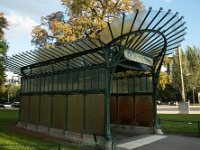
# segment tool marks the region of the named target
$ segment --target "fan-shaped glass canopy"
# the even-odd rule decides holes
[[[29,51],[18,54],[8,58],[6,62],[7,68],[17,74],[34,74],[47,73],[55,71],[60,71],[68,69],[80,68],[90,66],[95,66],[108,64],[118,66],[128,66],[134,68],[134,63],[143,64],[147,66],[153,66],[153,59],[159,59],[161,55],[170,54],[180,45],[184,38],[186,27],[182,17],[178,16],[178,13],[173,14],[170,9],[166,12],[161,9],[157,11],[151,9],[139,12],[135,12],[128,15],[124,14],[119,18],[110,23],[109,22],[107,27],[101,31],[99,39],[94,40],[86,39],[79,40],[75,42],[49,49],[41,49],[33,51]],[[140,66],[135,67],[139,70]]]

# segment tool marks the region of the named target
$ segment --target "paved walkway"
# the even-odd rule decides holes
[[[138,136],[137,136],[121,140],[122,141],[118,141],[117,148],[119,150],[199,150],[200,148],[200,138],[198,137],[177,136],[175,135],[140,135]]]

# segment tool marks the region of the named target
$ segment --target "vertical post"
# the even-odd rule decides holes
[[[183,74],[182,65],[182,61],[181,56],[182,56],[180,47],[178,47],[178,52],[179,64],[180,70],[181,84],[181,94],[182,96],[181,101],[183,102],[179,103],[179,113],[182,114],[189,114],[189,103],[185,102],[185,90],[184,85]]]
[[[193,105],[195,105],[195,96],[194,91],[195,89],[193,84],[192,86],[192,90],[193,94],[192,92],[193,98]]]
[[[180,71],[181,81],[182,93],[181,91],[182,98],[182,102],[185,102],[185,93],[184,82],[183,77],[182,64],[181,54],[181,50],[179,46],[178,48],[178,52],[179,64]]]
[[[86,94],[84,91],[83,98],[83,131],[81,132],[86,133],[87,126],[86,123],[86,116],[87,118],[86,113]]]
[[[61,150],[61,144],[58,144],[58,150]]]
[[[68,130],[68,95],[64,95],[66,96],[66,100],[65,103],[66,101],[65,106],[65,130]]]
[[[160,117],[158,121],[159,125],[160,127],[161,121]]]
[[[157,96],[157,77],[155,73],[155,69],[153,72],[153,77],[152,81],[153,87],[153,93],[152,97],[153,103],[153,134],[155,131],[155,127],[157,127],[157,108],[156,104]]]
[[[20,95],[20,99],[22,99],[22,93],[24,93],[24,84],[25,86],[24,81],[24,77],[21,77],[21,84]],[[21,122],[21,108],[22,108],[20,104],[19,109],[19,113],[18,122]],[[22,105],[22,100],[21,103]]]
[[[109,69],[107,67],[105,70],[105,79],[106,77],[105,82],[105,135],[108,140],[112,139],[111,138],[110,125],[110,86],[111,74]]]

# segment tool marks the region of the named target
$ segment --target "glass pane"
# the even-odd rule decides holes
[[[67,73],[66,72],[64,73],[63,74],[62,87],[62,91],[66,91],[66,87],[67,83],[66,85],[67,77]]]
[[[49,80],[49,76],[45,76],[45,92],[49,91],[48,90]]]
[[[139,92],[140,90],[140,79],[138,78],[134,78],[134,82],[135,92]]]
[[[68,90],[71,91],[72,89],[72,81],[73,77],[72,79],[73,75],[73,72],[68,72]]]
[[[45,78],[43,77],[41,77],[41,82],[40,80],[41,86],[41,92],[44,92],[45,82]]]
[[[85,82],[86,86],[86,90],[90,90],[91,88],[91,71],[87,69],[85,73],[85,78],[86,84]]]
[[[56,75],[58,74],[54,75],[53,86],[53,91],[58,91],[58,75]]]
[[[24,88],[23,90],[24,87],[23,78],[21,78],[21,90],[22,94],[23,92]]]
[[[27,79],[27,93],[30,93],[31,87],[30,79]]]
[[[79,77],[79,72],[77,71],[75,71],[73,75],[73,90],[78,90],[78,83],[79,79],[78,81]]]
[[[32,87],[32,92],[36,92],[37,84],[36,80],[37,82],[37,78],[33,78],[32,80],[32,84],[33,88]]]
[[[100,68],[99,71],[99,89],[105,89],[105,69],[104,68]]]
[[[128,87],[129,93],[135,92],[134,91],[134,85],[133,78],[128,78]]]
[[[27,91],[27,79],[25,79],[23,80],[24,84],[24,93],[28,92]]]
[[[124,93],[128,93],[128,82],[127,78],[123,78],[125,79],[122,79],[122,92]]]
[[[48,86],[49,91],[52,91],[53,79],[53,75],[49,76],[49,86],[48,84],[49,88]]]
[[[152,86],[152,77],[147,77],[147,90],[148,92],[152,92],[153,91]]]
[[[93,69],[92,72],[92,89],[98,89],[98,81],[99,83],[98,78],[98,69]]]
[[[118,85],[118,93],[122,93],[123,89],[122,83],[122,79],[118,79],[117,83]]]
[[[79,90],[83,90],[84,88],[84,71],[83,70],[79,72]]]
[[[63,73],[57,75],[57,91],[61,91],[62,87],[62,74]]]
[[[146,77],[142,77],[141,80],[141,91],[146,92],[147,91],[146,82]]]
[[[117,80],[115,78],[112,83],[112,93],[117,93]]]
[[[36,80],[37,84],[36,88],[36,92],[39,92],[40,90],[40,80],[39,79],[41,78],[37,77]]]

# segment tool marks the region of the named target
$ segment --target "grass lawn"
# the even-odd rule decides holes
[[[162,119],[161,120],[160,126],[164,133],[170,134],[174,134],[191,135],[198,135],[198,134],[200,131],[200,126],[198,126],[198,122],[200,122],[200,114],[158,114],[158,118]]]
[[[10,128],[7,127],[12,125],[13,126],[17,123],[18,119],[18,110],[2,110],[4,109],[0,110],[0,149],[6,149],[4,150],[11,149],[9,150],[20,149],[32,149],[30,150],[39,149],[47,149],[49,150],[58,149],[58,143],[60,143],[53,140],[45,139],[34,136],[28,135],[22,132],[16,131],[16,132]],[[61,148],[67,150],[72,148],[67,148],[62,142]],[[39,146],[31,146],[33,147],[23,146],[25,145],[41,145]],[[19,146],[13,146],[13,144],[15,145],[15,144]],[[6,145],[7,146],[2,146],[2,145]]]
[[[0,109],[0,150],[51,150],[58,150],[60,143],[61,150],[66,150],[85,149],[91,149],[91,150],[96,148],[96,145],[93,140],[90,144],[81,144],[69,142],[62,140],[57,139],[46,135],[37,133],[35,132],[29,131],[22,129],[16,127],[16,123],[18,122],[18,115],[19,111],[17,110],[8,110]],[[100,143],[100,146],[107,146],[105,145],[101,145],[105,143]]]

